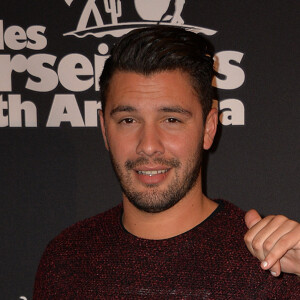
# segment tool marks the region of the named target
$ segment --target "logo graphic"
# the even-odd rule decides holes
[[[79,38],[83,38],[88,35],[92,35],[99,38],[103,37],[106,35],[111,35],[115,37],[119,37],[136,28],[149,26],[157,24],[164,25],[170,25],[181,26],[196,33],[202,33],[206,35],[214,35],[217,31],[201,27],[193,26],[184,24],[184,20],[182,19],[181,14],[185,4],[185,0],[134,0],[135,9],[142,20],[141,22],[119,22],[118,20],[123,14],[122,4],[121,0],[103,0],[105,11],[106,14],[110,14],[111,18],[111,24],[104,24],[100,11],[96,4],[96,0],[88,0],[80,17],[76,30],[64,34],[65,36],[69,35],[73,35]],[[94,18],[96,25],[90,27],[87,25],[90,18]],[[171,5],[174,7],[172,15],[168,14]],[[64,0],[70,6],[74,0]]]

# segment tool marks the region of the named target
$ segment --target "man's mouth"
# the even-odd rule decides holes
[[[155,175],[162,174],[163,174],[169,171],[169,169],[165,169],[161,170],[146,170],[144,171],[140,170],[136,171],[138,174],[143,175],[150,176],[150,177]]]

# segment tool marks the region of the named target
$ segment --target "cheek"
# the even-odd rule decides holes
[[[168,140],[165,144],[166,151],[170,153],[174,156],[178,158],[183,160],[188,159],[198,151],[199,145],[199,136],[197,135],[191,135],[186,134],[182,135],[178,135],[174,136]]]
[[[116,161],[122,164],[123,163],[128,159],[132,159],[136,152],[135,153],[134,141],[127,136],[123,135],[118,135],[111,133],[107,134],[108,138],[109,150],[113,156]],[[115,137],[112,140],[111,136]]]

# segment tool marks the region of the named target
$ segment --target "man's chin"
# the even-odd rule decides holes
[[[171,208],[174,205],[169,206],[155,205],[146,205],[130,201],[136,208],[143,212],[155,214],[163,212]]]
[[[160,213],[165,211],[169,209],[175,205],[181,200],[177,198],[167,199],[166,197],[162,196],[158,198],[153,199],[153,194],[152,197],[148,193],[144,193],[144,195],[143,196],[139,195],[126,195],[126,196],[130,203],[138,209],[138,210],[149,213]]]

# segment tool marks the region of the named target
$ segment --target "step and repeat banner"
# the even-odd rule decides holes
[[[0,7],[0,131],[1,251],[1,299],[31,299],[35,273],[42,253],[48,242],[63,229],[77,221],[107,210],[121,201],[120,190],[101,137],[97,112],[100,108],[98,79],[111,47],[118,38],[133,29],[159,23],[185,27],[207,37],[215,47],[215,63],[218,73],[213,82],[216,93],[214,104],[219,108],[219,129],[213,148],[206,157],[204,171],[204,188],[209,197],[226,199],[245,209],[256,208],[263,214],[284,214],[295,219],[300,220],[299,189],[299,85],[298,81],[299,63],[299,2],[295,0],[252,1],[168,0],[60,0],[53,1],[28,0],[1,0]]]

